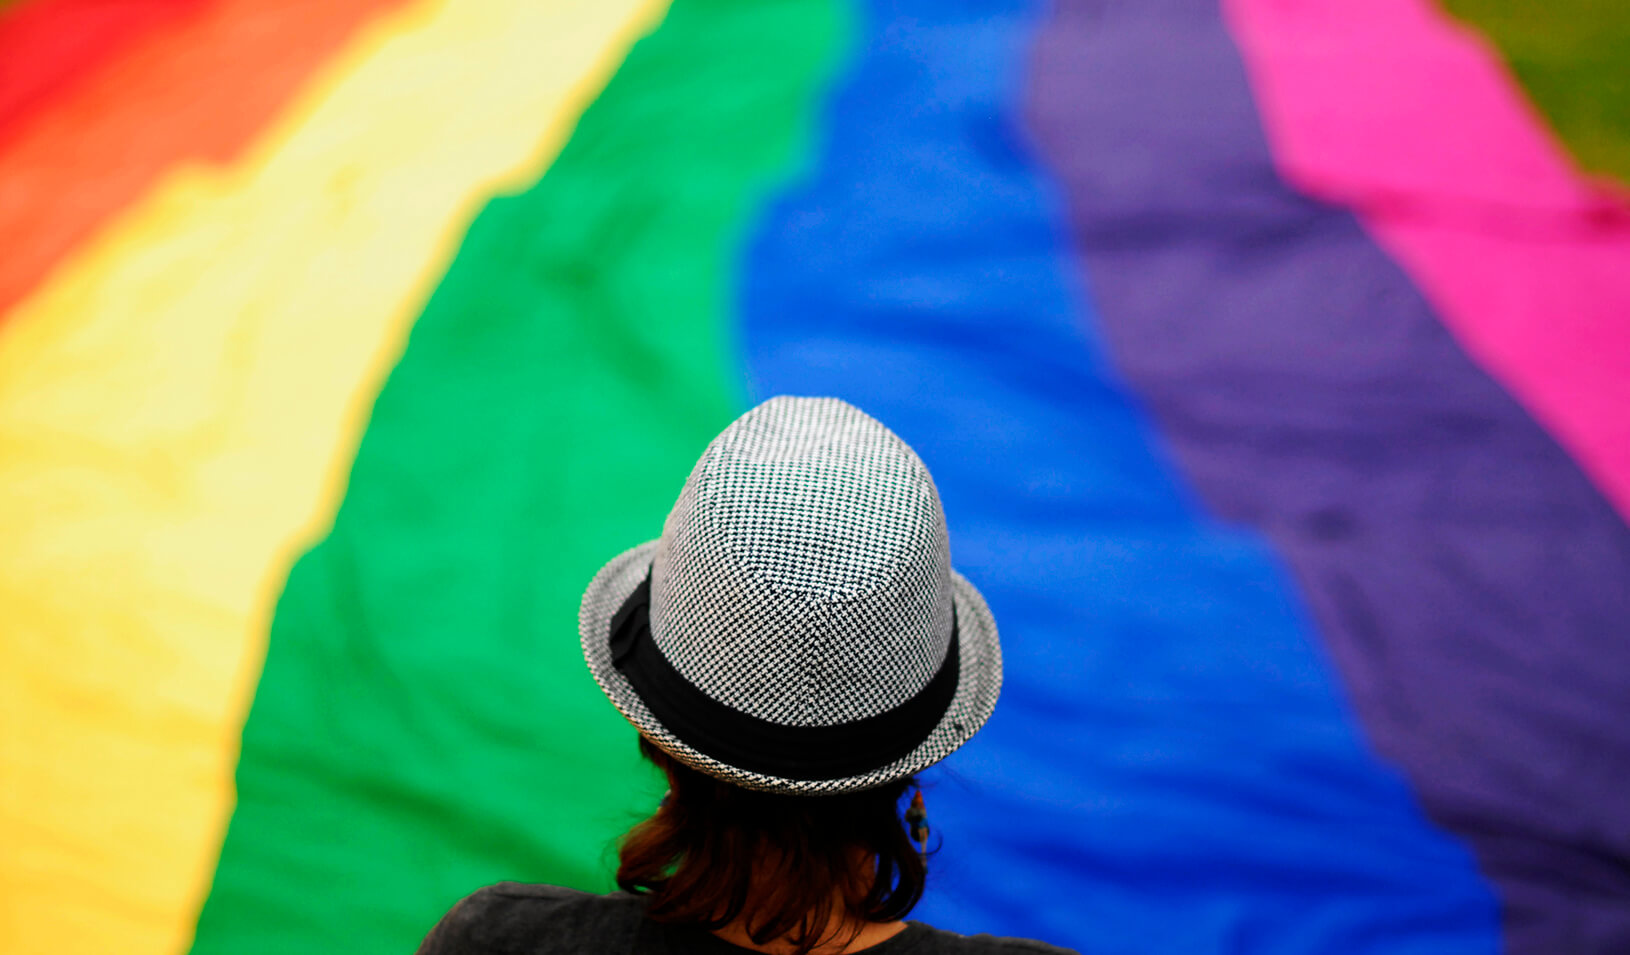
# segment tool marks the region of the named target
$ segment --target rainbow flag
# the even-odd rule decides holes
[[[841,396],[881,419],[920,451],[945,499],[956,563],[985,593],[1002,629],[1008,683],[990,726],[926,780],[929,812],[943,843],[919,917],[947,928],[1034,936],[1094,953],[1553,953],[1630,951],[1630,200],[1630,18],[1613,3],[1392,0],[595,0],[22,0],[0,13],[0,950],[13,954],[406,952],[461,895],[505,878],[609,889],[613,838],[652,809],[662,790],[578,657],[575,604],[596,567],[652,536],[708,438],[757,400],[780,393]]]

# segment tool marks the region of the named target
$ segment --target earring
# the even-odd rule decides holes
[[[926,867],[927,841],[930,831],[921,789],[919,787],[914,793],[905,815],[909,836],[918,845],[920,857]]]

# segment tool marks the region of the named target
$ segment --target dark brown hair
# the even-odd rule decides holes
[[[621,841],[617,882],[624,891],[646,895],[648,916],[656,921],[718,929],[745,915],[745,930],[756,945],[784,936],[801,955],[835,938],[836,930],[829,927],[840,903],[853,921],[890,922],[903,918],[922,897],[926,869],[902,822],[899,802],[915,781],[905,779],[870,790],[831,796],[790,796],[753,791],[710,777],[678,762],[642,737],[641,752],[668,775],[671,790],[655,815],[633,828]]]

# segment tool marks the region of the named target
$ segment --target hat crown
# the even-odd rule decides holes
[[[941,667],[952,630],[951,565],[943,511],[932,479],[916,453],[882,424],[837,398],[780,398],[769,400],[737,420],[711,443],[692,472],[665,524],[652,568],[651,633],[655,644],[677,671],[709,697],[752,716],[793,727],[848,723],[889,710],[918,693]]]

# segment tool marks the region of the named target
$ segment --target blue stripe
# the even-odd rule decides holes
[[[1257,535],[1208,520],[1105,360],[1089,295],[1074,268],[1060,196],[1037,166],[1013,108],[1040,11],[1035,3],[920,1],[867,10],[862,55],[830,103],[816,169],[769,209],[747,254],[741,298],[743,349],[755,398],[784,393],[841,396],[882,419],[917,449],[934,473],[947,505],[955,563],[986,593],[1002,629],[1007,675],[1003,700],[987,729],[930,777],[929,818],[945,841],[920,918],[952,929],[1036,936],[1091,952],[1490,952],[1495,908],[1463,848],[1426,822],[1402,782],[1367,751],[1284,571]]]

